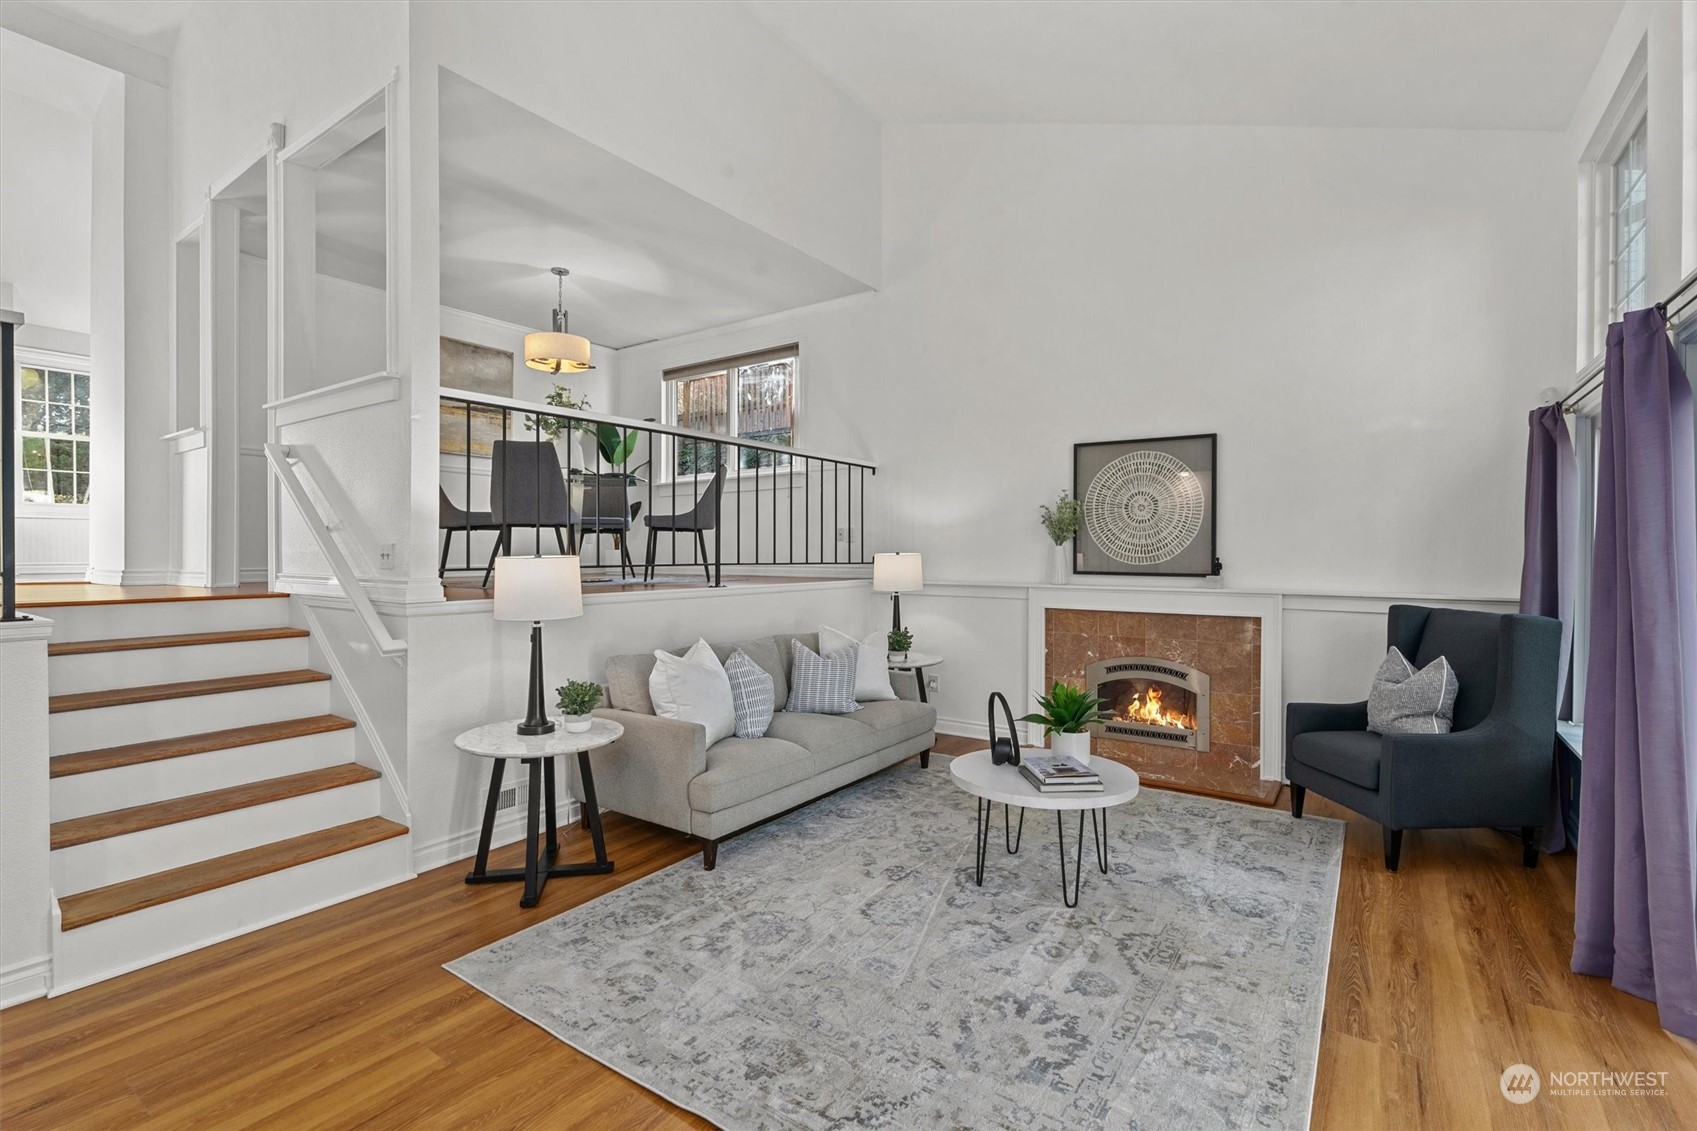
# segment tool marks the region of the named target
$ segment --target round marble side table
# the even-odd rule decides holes
[[[524,889],[519,906],[529,908],[536,906],[550,877],[609,874],[615,866],[607,857],[588,752],[616,741],[625,731],[620,724],[597,717],[586,733],[566,733],[561,719],[555,718],[556,730],[547,735],[523,736],[516,732],[520,719],[493,723],[464,732],[454,742],[462,752],[492,761],[489,789],[475,864],[464,880],[468,884],[523,881]],[[529,768],[528,811],[525,868],[488,870],[487,862],[506,760],[522,760]],[[575,753],[584,788],[584,807],[595,850],[595,862],[566,865],[556,864],[559,851],[554,758]],[[541,804],[546,796],[547,844],[545,855],[541,847]]]

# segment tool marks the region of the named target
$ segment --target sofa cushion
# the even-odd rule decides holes
[[[687,789],[692,810],[706,813],[721,811],[806,780],[817,772],[815,756],[799,746],[770,736],[756,739],[732,737],[720,741],[707,750],[707,770],[693,779]]]
[[[730,683],[723,666],[704,639],[698,641],[682,658],[658,649],[654,654],[656,665],[651,675],[649,690],[655,713],[659,716],[702,725],[706,732],[706,744],[710,746],[735,732],[735,711]]]
[[[879,746],[888,746],[916,737],[935,728],[936,710],[929,704],[906,700],[893,700],[862,704],[862,710],[847,718],[869,727],[876,733]]]
[[[859,647],[852,644],[845,650],[826,656],[817,655],[802,645],[792,644],[793,661],[790,676],[790,694],[786,709],[797,712],[837,715],[854,713],[861,709],[855,695]]]
[[[767,731],[767,738],[783,739],[822,757],[827,768],[864,756],[888,744],[878,732],[856,721],[854,716],[835,716],[783,711],[775,714]]]
[[[1312,768],[1370,790],[1377,790],[1379,786],[1382,741],[1379,735],[1365,731],[1322,731],[1298,734],[1293,741],[1290,753],[1294,759]]]
[[[739,737],[749,739],[763,737],[775,710],[773,677],[740,649],[733,651],[725,662],[725,671],[730,683],[735,717],[734,733]]]
[[[787,660],[782,654],[776,640],[771,637],[762,637],[731,643],[709,643],[722,662],[727,662],[731,654],[740,650],[773,678],[774,692],[774,702],[781,705],[788,700]]]
[[[655,713],[649,690],[649,681],[657,662],[652,654],[622,655],[612,657],[607,661],[606,676],[608,693],[607,707],[651,715]]]

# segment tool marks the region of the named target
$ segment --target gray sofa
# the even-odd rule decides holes
[[[607,664],[607,705],[594,713],[622,724],[626,731],[619,741],[590,753],[599,805],[604,808],[701,837],[705,869],[715,868],[719,842],[735,833],[917,754],[928,767],[936,715],[933,707],[910,698],[867,703],[850,715],[795,714],[781,709],[787,701],[792,639],[818,651],[817,634],[798,633],[711,645],[722,662],[738,647],[773,677],[777,712],[764,738],[727,737],[708,748],[703,726],[655,716],[648,688],[655,661],[652,653],[612,657]],[[567,760],[571,794],[581,803],[585,795],[573,759]],[[896,672],[898,693],[907,696],[917,686]]]

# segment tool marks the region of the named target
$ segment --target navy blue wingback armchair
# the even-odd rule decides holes
[[[1452,733],[1383,735],[1367,730],[1367,702],[1344,704],[1290,703],[1286,719],[1286,768],[1293,816],[1301,818],[1306,791],[1310,789],[1383,825],[1386,869],[1397,871],[1403,829],[1491,827],[1520,829],[1525,866],[1536,867],[1539,830],[1549,812],[1561,624],[1548,618],[1395,604],[1388,615],[1388,646],[1395,646],[1418,668],[1445,656],[1459,680]]]

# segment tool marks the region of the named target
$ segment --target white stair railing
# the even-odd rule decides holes
[[[381,655],[402,661],[408,647],[407,642],[393,637],[383,623],[348,559],[337,542],[332,529],[307,491],[295,467],[298,462],[288,445],[268,441],[264,446],[265,455],[275,475],[295,505],[319,549],[326,559],[342,591],[348,598]]]

